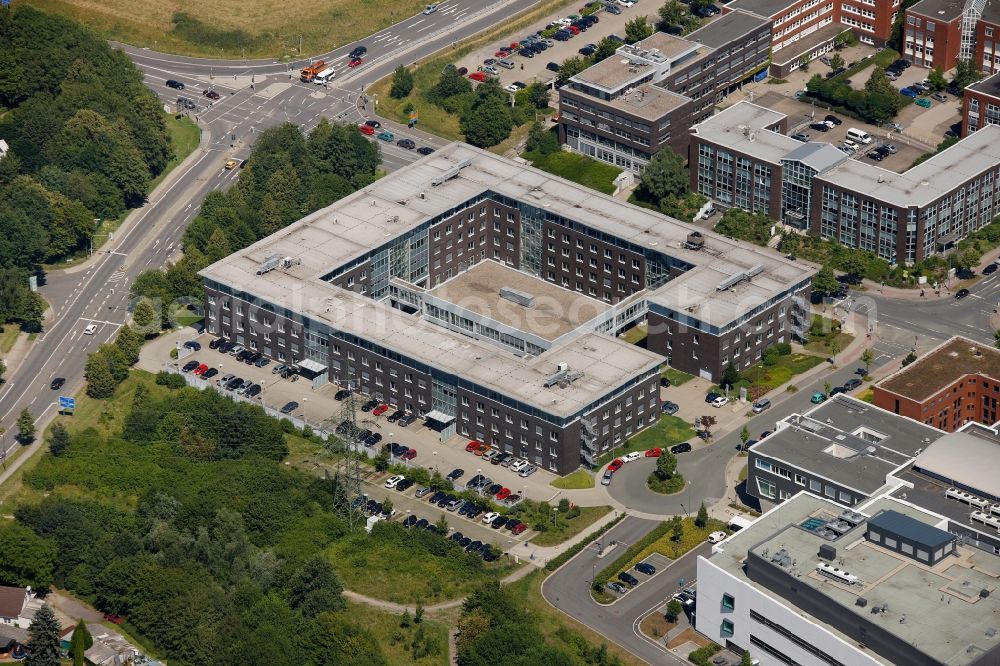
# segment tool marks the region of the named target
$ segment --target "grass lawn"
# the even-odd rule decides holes
[[[609,641],[588,627],[578,622],[550,605],[541,594],[541,584],[544,579],[542,572],[535,572],[517,581],[511,583],[507,586],[522,602],[523,607],[535,614],[538,620],[536,624],[548,643],[565,646],[575,652],[581,638],[589,643],[589,647],[606,645],[609,655],[613,655],[625,666],[641,666],[647,664],[615,643]]]
[[[397,666],[415,664],[423,666],[445,666],[449,663],[448,652],[448,625],[431,619],[426,615],[419,625],[411,623],[409,627],[401,627],[401,615],[380,610],[364,604],[349,602],[343,616],[354,624],[362,626],[371,631],[390,665]],[[419,633],[423,633],[423,644],[433,653],[414,660],[411,646]]]
[[[200,142],[201,130],[189,117],[185,116],[178,118],[173,114],[164,114],[173,149],[173,156],[168,162],[164,170],[152,181],[150,190],[155,188],[168,174],[197,148]]]
[[[465,140],[459,125],[459,118],[428,101],[425,94],[437,83],[444,65],[455,63],[466,55],[492,42],[503,43],[505,37],[521,32],[528,26],[563,8],[573,4],[572,0],[542,0],[531,9],[503,22],[501,27],[463,41],[453,47],[447,52],[435,55],[411,68],[414,78],[414,88],[406,98],[394,99],[389,94],[392,76],[385,77],[368,88],[369,95],[378,97],[377,111],[379,115],[404,124],[408,123],[408,114],[402,111],[407,105],[412,103],[418,114],[418,128],[450,140]]]
[[[12,324],[6,324],[0,334],[0,353],[8,354],[15,343],[20,330],[19,326]]]
[[[227,0],[206,4],[193,0],[177,0],[167,3],[150,0],[32,0],[30,4],[77,19],[99,32],[104,37],[156,50],[194,56],[236,58],[296,56],[301,35],[303,55],[326,52],[333,48],[362,38],[420,12],[426,3],[421,0],[331,0],[325,2],[294,0],[275,2],[268,0]],[[176,31],[172,19],[174,12],[184,12],[198,21],[197,28],[187,33]]]
[[[521,156],[532,162],[533,166],[606,194],[612,194],[615,188],[613,180],[620,174],[621,170],[613,166],[580,154],[561,151],[545,156],[535,153],[525,153]]]
[[[569,520],[561,514],[557,515],[556,527],[552,526],[551,521],[548,522],[548,528],[545,532],[541,532],[530,540],[535,546],[549,546],[561,543],[587,529],[611,510],[610,506],[593,506],[589,507],[580,507],[580,515]]]
[[[180,326],[188,326],[197,322],[203,321],[204,316],[198,313],[188,305],[183,304],[176,307],[172,314],[173,321]]]
[[[383,526],[378,523],[370,535],[362,529],[330,545],[325,552],[346,587],[365,595],[398,603],[422,603],[426,605],[467,595],[476,585],[486,581],[501,579],[516,568],[505,556],[495,563],[485,564],[480,557],[464,553],[454,542],[443,540],[440,536],[422,531],[415,533],[393,523]]]
[[[569,490],[594,488],[594,478],[591,473],[583,469],[580,469],[568,475],[552,481],[550,485],[556,488]]]
[[[670,380],[671,384],[675,386],[680,386],[692,379],[694,376],[671,367],[668,367],[661,372],[661,377],[664,377]]]
[[[858,399],[869,403],[873,403],[873,389],[870,387],[868,387],[857,396]]]
[[[675,542],[669,532],[645,547],[640,548],[630,547],[626,554],[629,556],[625,564],[614,571],[609,578],[614,581],[619,573],[630,570],[638,563],[654,553],[658,553],[675,560],[707,540],[709,534],[714,531],[727,530],[724,522],[710,518],[708,522],[704,528],[699,528],[695,525],[694,518],[683,518],[684,529],[680,540]]]
[[[740,472],[738,476],[738,482],[745,481],[748,475],[748,465],[744,465]]]
[[[682,476],[676,474],[667,480],[661,480],[652,472],[647,479],[647,487],[653,492],[666,495],[671,495],[682,491],[686,484]]]
[[[645,347],[648,333],[647,326],[644,324],[637,324],[622,335],[623,340],[631,344]]]
[[[662,415],[658,423],[626,441],[624,445],[613,449],[599,457],[597,462],[599,467],[613,459],[631,451],[643,451],[657,447],[666,447],[692,439],[696,434],[692,427],[685,420],[675,416]]]
[[[730,391],[730,395],[738,395],[740,387],[746,387],[751,398],[763,395],[789,381],[794,377],[824,362],[824,358],[812,354],[794,353],[780,357],[774,365],[767,366],[762,363],[755,364],[741,373],[741,378]],[[717,386],[712,389],[723,394],[722,389]]]

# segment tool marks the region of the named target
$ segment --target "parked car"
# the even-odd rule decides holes
[[[827,132],[831,128],[824,122],[818,122],[814,123],[811,123],[809,127],[814,130],[822,132]]]
[[[299,407],[298,403],[294,401],[290,401],[283,406],[280,410],[281,413],[286,415],[290,414]]]
[[[718,543],[723,540],[727,537],[726,531],[715,531],[710,534],[708,538],[708,542],[712,544]]]
[[[836,116],[831,114],[832,115],[826,115],[823,120],[827,123],[831,123],[834,126],[839,126],[843,121]]]
[[[711,402],[712,406],[716,408],[720,408],[728,404],[729,400],[726,396],[719,396]]]
[[[851,391],[856,389],[860,387],[862,383],[858,378],[852,378],[847,380],[843,386],[846,391]]]
[[[964,288],[955,293],[955,300],[959,300],[963,299],[969,295],[969,289]]]
[[[923,108],[931,108],[932,104],[931,100],[927,98],[920,98],[915,100],[915,104]]]
[[[500,514],[495,512],[489,512],[482,518],[482,523],[487,524],[491,524]]]
[[[710,392],[706,395],[705,402],[710,404],[714,402],[721,394],[714,392]]]
[[[619,470],[626,463],[621,459],[614,459],[608,466],[606,470],[613,473]]]
[[[454,481],[464,475],[464,470],[457,468],[451,471],[447,476],[448,480]]]
[[[613,472],[607,470],[602,477],[601,484],[605,486],[609,486],[613,477]]]
[[[680,453],[691,452],[692,448],[691,444],[685,442],[675,445],[670,448],[670,452],[675,455]]]
[[[792,138],[798,141],[805,142],[809,142],[809,135],[805,133],[799,132],[792,135],[791,138]]]
[[[182,82],[173,79],[169,79],[165,81],[166,86],[179,90],[184,90],[186,85]]]
[[[626,463],[631,462],[637,460],[643,456],[643,453],[638,451],[634,451],[622,456],[621,460]]]
[[[810,402],[814,404],[819,404],[827,400],[828,396],[822,392],[816,392],[810,397]]]
[[[404,476],[400,475],[396,475],[389,477],[383,486],[388,489],[392,489],[396,488],[397,484],[405,478]]]
[[[669,415],[673,415],[679,411],[679,407],[677,404],[670,401],[664,401],[661,406],[662,413]]]
[[[614,581],[609,583],[608,584],[608,588],[615,592],[619,594],[624,594],[628,592],[628,588],[620,582]]]
[[[759,414],[765,411],[771,407],[771,401],[766,398],[760,398],[754,402],[752,408],[752,413]]]
[[[192,360],[187,363],[181,368],[182,372],[188,373],[194,370],[200,366],[200,361]]]
[[[519,472],[519,477],[525,478],[531,475],[537,471],[537,466],[529,464],[523,468]]]
[[[387,404],[380,404],[372,410],[372,414],[376,416],[382,415],[387,412],[389,408]]]
[[[650,457],[657,458],[661,455],[664,449],[656,447],[658,448],[651,448],[645,452],[645,457]]]
[[[655,566],[645,562],[641,562],[636,564],[634,568],[641,573],[652,576],[657,572]]]
[[[468,78],[472,80],[479,82],[485,82],[486,78],[486,74],[483,72],[474,72],[470,74],[469,73]]]
[[[626,572],[621,572],[623,573],[618,574],[617,578],[624,583],[632,587],[639,585],[639,580],[632,575]]]

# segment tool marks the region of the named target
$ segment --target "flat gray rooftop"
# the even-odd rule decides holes
[[[931,567],[865,540],[866,520],[833,542],[837,552],[837,567],[860,578],[858,585],[844,585],[816,572],[818,547],[831,542],[801,525],[809,519],[830,520],[840,515],[844,507],[804,492],[783,503],[723,543],[724,550],[711,556],[710,561],[735,577],[783,603],[792,603],[758,582],[749,580],[742,563],[750,551],[767,561],[751,565],[779,567],[798,582],[824,595],[844,618],[844,623],[857,621],[872,622],[940,662],[952,666],[969,665],[997,644],[998,638],[990,638],[987,631],[997,627],[1000,600],[995,592],[1000,585],[1000,558],[984,551],[959,546],[957,556],[950,556]],[[894,499],[879,497],[860,511],[870,517],[887,510],[895,511],[938,528],[945,522],[942,517]],[[825,623],[798,608],[797,612],[851,644],[857,644],[836,625]],[[870,608],[886,603],[888,612],[872,615]],[[788,557],[780,562],[771,560],[782,550]],[[995,591],[985,599],[978,596],[981,589]],[[869,602],[863,608],[855,604],[860,596]],[[871,649],[866,654],[878,657]]]
[[[964,0],[922,0],[910,7],[907,11],[939,21],[950,21],[960,16],[965,4]]]
[[[771,19],[745,11],[732,11],[724,14],[720,17],[686,36],[687,40],[700,43],[715,49],[720,48],[735,40],[740,39],[754,31],[771,25]]]
[[[577,328],[610,309],[609,305],[580,293],[559,287],[554,284],[490,260],[486,260],[442,283],[428,292],[432,296],[445,300],[480,315],[551,341]],[[534,298],[532,305],[525,307],[500,295],[501,287],[509,287]]]
[[[796,4],[797,0],[735,0],[724,7],[723,11],[741,10],[767,17],[773,17]]]
[[[988,125],[920,164],[902,173],[897,173],[859,160],[849,159],[816,177],[822,181],[831,183],[849,191],[858,192],[879,200],[905,208],[909,206],[923,207],[948,194],[963,184],[1000,164],[1000,126]]]
[[[1000,98],[1000,72],[991,76],[967,86],[967,90],[971,90],[983,93],[995,97]]]
[[[961,485],[966,488],[974,489],[993,497],[1000,497],[1000,439],[995,432],[985,427],[977,427],[974,423],[972,427],[944,435],[920,454],[914,463],[914,467]]]
[[[692,128],[692,133],[712,143],[775,165],[780,166],[781,160],[793,151],[802,146],[802,143],[790,137],[764,128],[776,125],[786,118],[785,114],[745,101],[741,101],[725,109]]]
[[[792,415],[778,423],[778,429],[752,448],[757,455],[783,461],[796,468],[803,469],[870,496],[886,484],[886,476],[908,464],[922,450],[946,433],[937,429],[875,407],[865,402],[840,394],[802,415]],[[867,437],[859,435],[859,428],[865,428]],[[885,437],[880,441],[874,442],[874,434]],[[868,447],[874,447],[874,453],[867,452]]]

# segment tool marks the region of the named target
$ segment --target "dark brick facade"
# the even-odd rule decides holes
[[[461,211],[431,227],[429,235],[430,287],[435,286],[459,273],[470,265],[487,258],[503,262],[515,268],[519,268],[520,226],[520,214],[517,209],[500,203],[487,200]]]
[[[564,287],[611,303],[615,303],[645,288],[645,258],[639,253],[619,247],[575,229],[571,229],[547,221],[543,229],[545,244],[543,251],[543,278]]]

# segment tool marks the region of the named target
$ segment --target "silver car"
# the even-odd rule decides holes
[[[523,478],[527,477],[534,473],[538,468],[530,464],[525,467],[519,472],[519,476]]]

